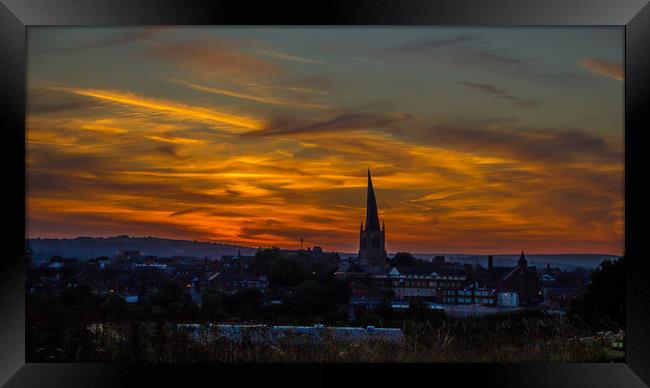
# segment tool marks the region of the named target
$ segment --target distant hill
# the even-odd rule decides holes
[[[214,259],[226,255],[236,255],[240,250],[242,255],[253,255],[258,249],[228,244],[146,237],[116,236],[118,237],[79,237],[71,239],[55,239],[43,238],[29,239],[33,254],[33,261],[38,262],[47,261],[53,256],[73,257],[81,260],[104,256],[113,256],[127,250],[139,251],[144,255],[152,255],[163,257],[181,256],[202,258],[207,257]]]
[[[604,254],[525,254],[529,266],[535,266],[538,268],[546,267],[547,264],[554,268],[568,269],[570,270],[578,267],[587,268],[596,268],[603,260],[617,260],[619,256]],[[450,261],[473,264],[478,264],[487,268],[487,255],[453,254],[442,254]],[[515,266],[521,254],[513,254],[511,255],[493,255],[494,266],[510,267]],[[414,254],[415,256],[423,259],[432,260],[435,255],[431,254]]]

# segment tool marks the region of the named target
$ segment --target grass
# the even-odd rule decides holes
[[[345,343],[329,339],[317,344],[298,344],[290,342],[281,342],[270,344],[235,343],[222,338],[210,341],[197,341],[171,324],[144,323],[140,324],[111,324],[101,333],[89,333],[85,345],[75,345],[88,347],[90,351],[73,351],[69,348],[65,353],[73,356],[68,361],[182,363],[205,362],[236,363],[309,363],[313,362],[350,363],[403,362],[407,363],[484,362],[498,363],[527,362],[543,363],[564,362],[599,362],[622,361],[625,353],[613,343],[622,340],[622,333],[615,334],[610,332],[591,333],[588,329],[565,317],[523,317],[482,318],[459,320],[446,318],[438,321],[404,322],[405,342],[401,344],[364,340]],[[207,327],[201,334],[205,340],[209,334]],[[83,359],[76,359],[75,354],[85,355]]]

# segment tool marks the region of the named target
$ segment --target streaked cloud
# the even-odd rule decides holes
[[[589,71],[595,74],[606,76],[616,80],[623,81],[624,77],[623,64],[620,62],[613,61],[609,61],[597,58],[586,58],[580,62],[580,65]]]
[[[237,127],[251,129],[256,129],[261,128],[262,122],[249,117],[239,116],[212,110],[207,108],[197,107],[159,99],[155,99],[139,96],[133,93],[108,90],[58,87],[53,87],[54,90],[67,92],[79,95],[133,107],[142,108],[171,116],[177,119],[206,122],[216,124],[228,124],[230,129]]]
[[[312,132],[324,132],[349,131],[371,129],[380,129],[390,127],[411,119],[411,115],[404,113],[397,114],[379,113],[363,113],[344,113],[340,115],[320,121],[308,121],[304,122],[288,119],[277,119],[270,122],[263,130],[246,132],[245,135],[252,136],[272,136],[292,134],[302,134]]]
[[[301,107],[315,109],[327,109],[325,105],[315,103],[311,103],[303,100],[291,100],[272,96],[256,95],[251,93],[243,92],[221,88],[216,88],[173,79],[171,81],[188,87],[197,90],[204,92],[247,100],[268,104]]]
[[[520,107],[534,107],[539,105],[542,103],[538,100],[532,99],[523,99],[515,96],[511,94],[505,90],[498,87],[492,84],[488,84],[466,81],[459,81],[458,84],[468,87],[499,98],[507,100],[512,101],[513,105]]]
[[[265,56],[276,59],[287,61],[304,63],[313,64],[322,64],[322,62],[318,60],[303,57],[284,53],[276,51],[263,49],[258,49],[260,50],[255,50],[256,53]]]

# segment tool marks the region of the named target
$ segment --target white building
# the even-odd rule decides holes
[[[503,307],[518,307],[519,303],[518,293],[509,291],[507,292],[498,292],[497,297],[497,305]]]

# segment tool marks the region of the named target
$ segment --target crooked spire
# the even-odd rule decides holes
[[[367,200],[366,231],[380,231],[380,226],[378,214],[378,210],[373,187],[371,178],[370,169],[368,169],[368,177]]]

